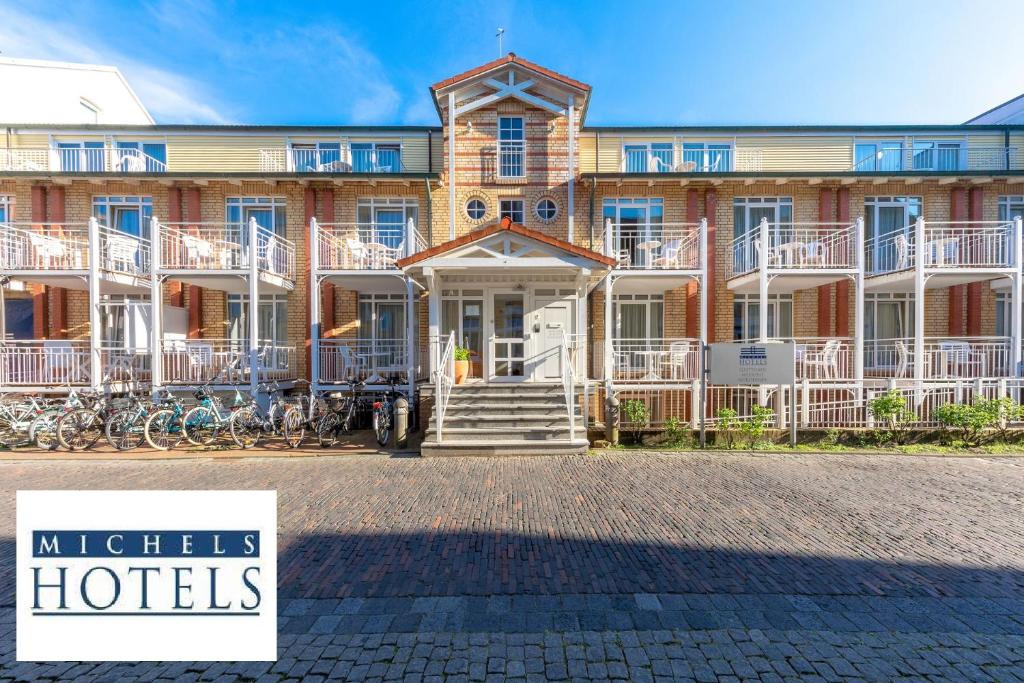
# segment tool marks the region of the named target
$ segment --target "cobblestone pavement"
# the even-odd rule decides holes
[[[730,681],[751,680],[1024,680],[1024,459],[825,455],[619,455],[568,458],[422,459],[375,456],[283,460],[241,459],[235,461],[0,463],[0,679],[155,680],[522,680],[605,679]],[[20,488],[276,488],[279,492],[280,661],[273,663],[30,664],[14,662],[13,571],[14,494]]]

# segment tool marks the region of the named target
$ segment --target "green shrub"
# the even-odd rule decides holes
[[[977,401],[973,404],[963,404],[947,403],[936,408],[935,417],[942,426],[945,439],[948,443],[948,435],[955,434],[965,446],[977,446],[982,442],[986,431],[996,429],[1004,438],[1007,425],[1018,418],[1020,414],[1020,408],[1011,398],[1005,397],[998,399],[985,399]]]
[[[738,412],[731,408],[723,407],[717,411],[716,416],[718,419],[718,429],[716,435],[717,442],[717,434],[725,434],[727,448],[732,449],[734,445],[735,434],[739,423],[737,418]]]
[[[690,436],[688,429],[684,429],[683,423],[676,417],[668,417],[665,423],[664,437],[666,445],[676,447],[682,446],[690,440]]]
[[[629,432],[632,434],[634,442],[638,444],[642,443],[643,432],[649,424],[650,415],[646,404],[641,399],[629,399],[624,402],[622,408],[623,412],[629,424]]]
[[[761,443],[767,429],[774,419],[775,414],[773,409],[755,404],[752,408],[752,415],[750,419],[743,421],[740,425],[740,430],[747,439],[748,447],[752,449],[757,448]]]
[[[908,431],[911,425],[917,419],[915,413],[907,405],[906,397],[897,389],[893,389],[869,401],[868,406],[869,410],[876,420],[882,422],[885,427],[875,433],[878,445],[882,445],[891,441],[900,444],[904,442]]]

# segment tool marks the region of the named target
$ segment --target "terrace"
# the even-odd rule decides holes
[[[134,146],[107,146],[100,143],[84,143],[86,144],[39,148],[0,148],[0,171],[13,172],[67,172],[90,173],[163,173],[168,171],[166,161]]]

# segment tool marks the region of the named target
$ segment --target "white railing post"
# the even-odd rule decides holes
[[[914,377],[916,386],[915,395],[915,403],[919,406],[923,396],[921,388],[925,373],[925,345],[924,341],[925,329],[925,276],[924,267],[925,223],[924,219],[919,217],[916,222],[915,227],[914,261],[915,273],[915,328],[914,351]]]
[[[406,292],[406,338],[405,342],[406,352],[407,380],[407,398],[411,406],[415,391],[415,366],[416,333],[418,329],[418,321],[414,319],[414,285],[411,277],[405,276]]]
[[[258,226],[254,217],[250,217],[248,223],[249,255],[249,271],[248,275],[249,305],[248,317],[249,337],[250,389],[254,398],[259,384],[259,345],[258,330],[259,292],[258,253]]]
[[[612,238],[612,223],[611,218],[606,218],[604,226],[604,241],[605,247],[604,251],[606,256],[617,259],[617,256],[614,252]]]
[[[311,217],[309,225],[309,241],[310,247],[309,260],[310,266],[309,281],[310,295],[309,308],[309,319],[311,343],[310,348],[310,383],[314,392],[319,389],[320,373],[320,339],[322,332],[320,295],[319,290],[320,282],[318,273],[319,269],[319,234],[317,221],[315,217]]]
[[[699,316],[698,373],[698,380],[694,386],[694,399],[699,396],[699,400],[691,403],[692,410],[696,415],[698,408],[701,419],[706,415],[705,403],[706,399],[705,392],[700,390],[706,373],[705,363],[706,359],[705,346],[709,340],[708,327],[708,305],[709,297],[708,260],[708,220],[704,216],[700,221],[698,242],[699,246],[699,261],[701,277],[699,284],[699,303],[700,307]],[[695,422],[694,429],[700,428],[700,422]]]
[[[759,339],[762,343],[768,340],[768,281],[769,247],[769,235],[768,222],[766,218],[762,218],[759,228],[760,251],[758,268],[759,278]]]
[[[151,391],[154,397],[162,384],[162,361],[161,346],[162,324],[162,279],[160,273],[162,258],[159,220],[154,216],[150,220],[151,258],[151,310],[150,329],[151,369]]]
[[[864,364],[864,319],[865,311],[864,290],[865,268],[865,234],[863,217],[858,217],[855,223],[854,254],[856,267],[855,272],[855,316],[854,339],[854,379],[859,382],[863,380]]]
[[[801,391],[801,397],[802,401],[801,410],[801,416],[800,425],[804,428],[808,428],[810,424],[810,396],[809,381],[806,377],[802,380]]]
[[[1024,243],[1022,218],[1018,216],[1013,221],[1014,274],[1010,281],[1013,288],[1011,296],[1011,315],[1012,327],[1011,342],[1012,376],[1016,377],[1020,376],[1020,367],[1022,352],[1022,334],[1024,330],[1022,326],[1022,307],[1024,303],[1022,299],[1024,274],[1024,255],[1021,248]]]
[[[416,247],[415,242],[415,237],[416,233],[414,221],[412,217],[409,217],[406,224],[405,247],[405,252],[404,256],[408,257],[414,255]]]
[[[89,217],[87,240],[89,246],[88,269],[88,289],[90,332],[90,386],[95,391],[100,388],[103,374],[102,361],[100,348],[102,343],[100,301],[99,255],[101,251],[99,225],[95,217]]]
[[[611,272],[604,277],[604,349],[603,358],[604,380],[609,395],[611,394],[613,381],[613,337],[614,321],[612,320],[613,310],[612,302],[613,298],[613,281]]]

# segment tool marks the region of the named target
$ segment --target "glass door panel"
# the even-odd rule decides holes
[[[494,326],[492,340],[492,378],[496,380],[524,379],[525,356],[524,321],[524,295],[520,293],[494,293],[493,298],[493,314]]]

